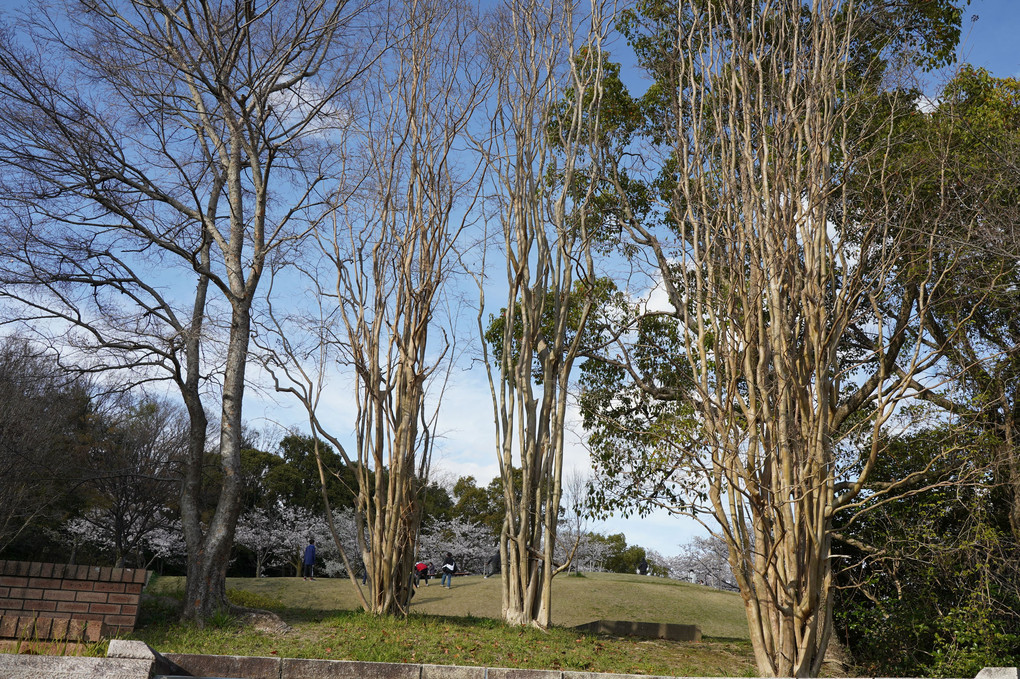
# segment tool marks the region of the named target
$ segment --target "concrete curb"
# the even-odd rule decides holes
[[[40,656],[0,654],[0,676],[4,679],[35,679],[39,677],[50,679],[152,679],[156,677],[219,677],[237,679],[675,679],[679,678],[569,671],[389,663],[257,657],[174,654],[161,655],[140,641],[112,640],[107,658]],[[1018,668],[984,668],[976,679],[1020,679]]]

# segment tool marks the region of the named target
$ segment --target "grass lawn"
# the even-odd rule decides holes
[[[756,676],[739,596],[695,585],[651,577],[602,573],[554,580],[553,629],[546,631],[508,627],[499,621],[501,604],[498,579],[473,576],[456,577],[453,589],[444,589],[434,580],[429,587],[420,587],[412,603],[412,614],[406,619],[370,616],[360,611],[349,580],[318,579],[314,582],[293,578],[228,579],[229,596],[239,604],[272,609],[293,628],[287,633],[258,632],[241,626],[225,616],[202,629],[176,623],[171,613],[151,603],[145,606],[133,638],[144,640],[160,652],[179,652],[552,669],[686,676]],[[706,637],[699,643],[608,637],[579,632],[569,627],[598,619],[609,619],[698,624]],[[155,595],[180,593],[182,585],[180,578],[159,578],[149,587]]]

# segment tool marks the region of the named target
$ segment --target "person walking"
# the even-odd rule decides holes
[[[303,560],[303,572],[304,580],[315,580],[313,569],[316,557],[316,550],[314,538],[310,538],[309,543],[305,548]]]
[[[452,578],[456,570],[456,565],[451,553],[447,551],[442,567],[442,573],[441,586],[445,585],[448,589],[452,587]]]

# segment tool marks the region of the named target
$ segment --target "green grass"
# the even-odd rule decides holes
[[[437,581],[417,591],[409,618],[377,617],[360,612],[350,581],[321,579],[314,582],[293,578],[228,579],[229,598],[237,604],[271,609],[293,627],[287,634],[261,633],[224,621],[201,628],[176,622],[159,603],[147,603],[132,638],[142,639],[161,652],[177,652],[553,669],[683,676],[752,676],[756,674],[739,597],[703,587],[654,578],[613,574],[586,574],[585,578],[561,577],[554,581],[553,628],[547,631],[506,626],[499,621],[501,604],[498,579],[469,576],[457,578],[452,589],[440,588]],[[699,624],[706,636],[700,644],[631,638],[613,638],[578,632],[569,627],[598,619],[610,619]],[[181,584],[177,578],[160,578],[150,588],[155,594],[180,594]]]

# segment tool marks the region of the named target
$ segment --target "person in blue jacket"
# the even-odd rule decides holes
[[[303,572],[304,580],[315,580],[313,572],[313,568],[316,556],[315,538],[310,538],[309,543],[305,548],[303,560]]]

